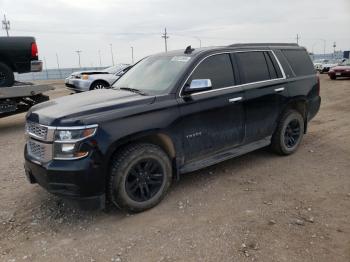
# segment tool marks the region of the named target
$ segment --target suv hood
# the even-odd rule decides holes
[[[39,104],[31,108],[27,115],[27,120],[45,125],[54,126],[69,126],[94,124],[98,123],[108,116],[116,118],[131,114],[130,111],[137,112],[137,108],[144,109],[144,105],[151,104],[155,101],[155,96],[146,96],[122,90],[105,89],[81,93],[63,97]]]

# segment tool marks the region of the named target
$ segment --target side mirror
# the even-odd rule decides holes
[[[199,92],[210,90],[212,89],[212,83],[210,79],[196,79],[192,80],[190,85],[185,87],[185,90],[184,90],[186,94],[190,94],[194,93]]]

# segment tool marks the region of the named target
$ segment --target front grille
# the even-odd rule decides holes
[[[28,154],[37,160],[41,162],[45,163],[51,160],[52,158],[52,144],[47,144],[43,143],[33,140],[29,140],[27,143],[27,148]]]
[[[47,140],[48,128],[44,126],[40,125],[36,123],[31,122],[27,122],[26,126],[26,130],[29,135],[42,140]]]

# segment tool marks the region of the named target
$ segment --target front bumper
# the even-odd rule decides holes
[[[91,80],[85,80],[72,78],[68,78],[65,80],[65,84],[67,88],[76,92],[82,92],[89,91],[91,86],[92,82]]]
[[[27,154],[27,149],[25,149],[25,172],[28,179],[32,184],[37,183],[51,193],[62,197],[79,201],[84,207],[86,206],[90,208],[104,208],[105,202],[105,178],[104,173],[101,169],[100,165],[97,164],[89,157],[83,159],[71,161],[53,160],[45,164],[39,164],[37,161]]]

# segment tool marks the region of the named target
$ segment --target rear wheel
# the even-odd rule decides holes
[[[0,62],[0,87],[4,87],[11,86],[13,85],[15,80],[14,81],[14,76],[13,72],[11,68],[5,64]]]
[[[272,138],[271,149],[272,147],[273,151],[281,155],[289,155],[295,152],[298,148],[302,140],[304,132],[304,119],[301,114],[297,111],[293,110],[288,110],[283,115]]]
[[[171,183],[172,177],[172,170],[170,160],[164,151],[159,147],[155,145],[142,143],[128,146],[118,153],[112,162],[109,185],[109,195],[110,201],[120,208],[129,211],[136,212],[140,212],[151,208],[158,204],[164,197]]]
[[[106,83],[101,81],[97,81],[99,82],[95,82],[92,84],[90,89],[93,90],[101,89],[105,89],[109,87],[110,86]]]

